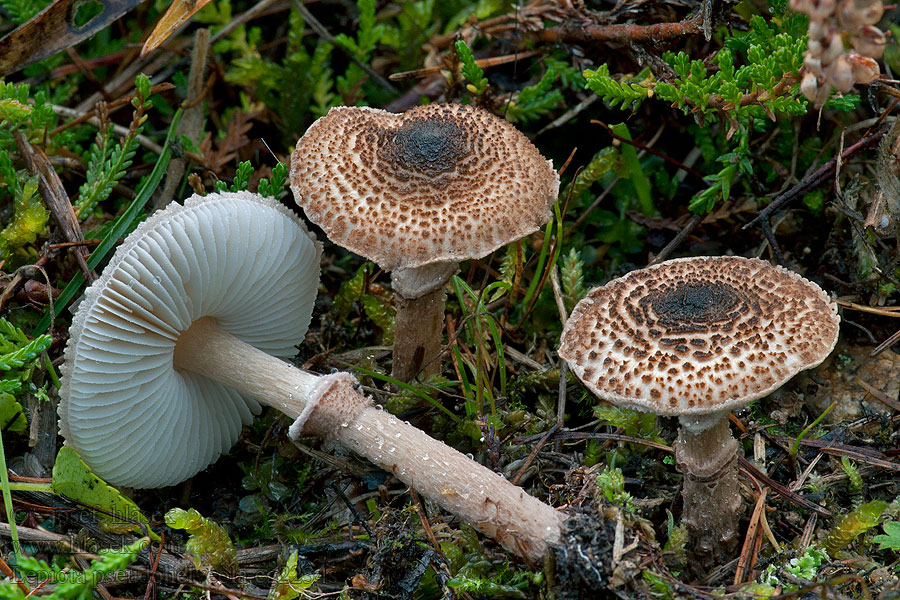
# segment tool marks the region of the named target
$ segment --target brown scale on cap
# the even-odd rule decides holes
[[[772,392],[798,372],[820,364],[836,344],[839,322],[836,306],[819,287],[795,273],[760,260],[735,257],[699,257],[674,260],[628,274],[590,292],[575,309],[564,330],[559,355],[568,361],[579,378],[598,396],[620,404],[665,415],[705,414],[734,408]]]
[[[323,229],[333,242],[370,259],[386,270],[417,267],[434,263],[479,258],[504,245],[532,233],[549,220],[558,189],[558,174],[527,138],[507,122],[483,110],[456,104],[431,104],[398,115],[370,108],[341,107],[332,109],[327,116],[316,121],[300,140],[292,157],[291,182],[295,196],[309,218]]]

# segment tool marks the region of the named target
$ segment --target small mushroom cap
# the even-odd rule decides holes
[[[74,317],[65,354],[59,414],[62,435],[99,476],[116,485],[147,488],[176,484],[203,469],[234,444],[242,429],[260,410],[258,403],[198,374],[176,370],[173,366],[174,349],[179,336],[199,317],[212,316],[224,330],[267,353],[290,358],[307,331],[318,282],[321,247],[287,208],[249,192],[191,196],[182,207],[176,203],[150,217],[128,236],[97,281],[87,289]]]
[[[672,260],[625,275],[589,292],[576,306],[564,328],[559,352],[582,382],[599,397],[620,405],[668,416],[700,415],[733,409],[773,392],[801,370],[817,366],[829,355],[837,341],[839,326],[837,307],[817,285],[792,272],[757,259],[734,257],[698,257]]]
[[[291,186],[296,199],[310,220],[319,225],[333,242],[373,261],[387,271],[442,262],[455,262],[482,257],[499,248],[534,232],[552,217],[551,208],[558,195],[559,178],[552,166],[523,134],[505,121],[482,109],[454,104],[430,104],[398,115],[371,108],[337,107],[315,122],[298,142],[291,161]]]

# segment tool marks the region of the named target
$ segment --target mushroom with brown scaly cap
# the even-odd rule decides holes
[[[245,192],[193,197],[153,215],[124,241],[102,275],[88,290],[74,318],[65,354],[59,414],[62,434],[98,475],[119,486],[154,487],[175,484],[203,469],[229,448],[263,403],[295,419],[290,436],[313,435],[332,440],[371,460],[423,495],[519,554],[535,561],[560,540],[561,515],[489,469],[375,406],[353,388],[356,382],[349,374],[311,375],[275,357],[290,357],[306,332],[318,284],[320,248],[299,220],[279,203]]]
[[[398,115],[371,108],[336,107],[312,125],[298,143],[291,160],[291,186],[297,202],[333,242],[371,260],[392,274],[392,281],[399,300],[394,332],[393,375],[404,381],[412,379],[425,364],[425,374],[438,373],[445,295],[443,288],[460,261],[482,257],[503,246],[535,232],[551,218],[551,207],[558,195],[559,178],[552,166],[525,136],[507,122],[479,108],[453,104],[431,104]]]
[[[840,324],[836,306],[820,287],[792,272],[757,259],[734,257],[701,257],[676,259],[630,273],[590,292],[575,308],[564,328],[559,355],[564,358],[581,381],[596,395],[617,405],[679,418],[679,434],[675,444],[676,466],[685,475],[683,520],[690,530],[693,553],[705,568],[717,561],[717,553],[734,545],[740,508],[736,441],[731,435],[726,413],[774,391],[800,371],[819,365],[835,347]]]

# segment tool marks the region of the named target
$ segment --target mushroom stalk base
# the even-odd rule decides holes
[[[737,459],[738,444],[731,433],[727,419],[723,416],[707,429],[698,431],[682,425],[675,443],[676,468],[684,474],[683,491],[683,521],[688,529],[690,537],[689,546],[700,570],[706,570],[721,563],[721,552],[732,552],[736,547],[738,522],[743,504],[739,491]]]
[[[511,550],[530,560],[539,561],[551,546],[561,544],[562,515],[497,474],[418,429],[375,407],[353,388],[353,379],[348,374],[317,376],[304,372],[241,341],[219,328],[213,319],[205,318],[197,321],[182,335],[176,346],[175,367],[202,374],[299,420],[291,432],[329,437],[388,471],[421,494]]]

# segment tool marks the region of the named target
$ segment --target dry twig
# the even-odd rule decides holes
[[[533,32],[528,32],[528,36],[540,41],[552,43],[571,42],[615,42],[627,44],[637,44],[658,43],[687,36],[703,33],[703,19],[702,14],[683,21],[674,23],[663,23],[648,25],[623,24],[607,25],[582,25],[566,24]]]

